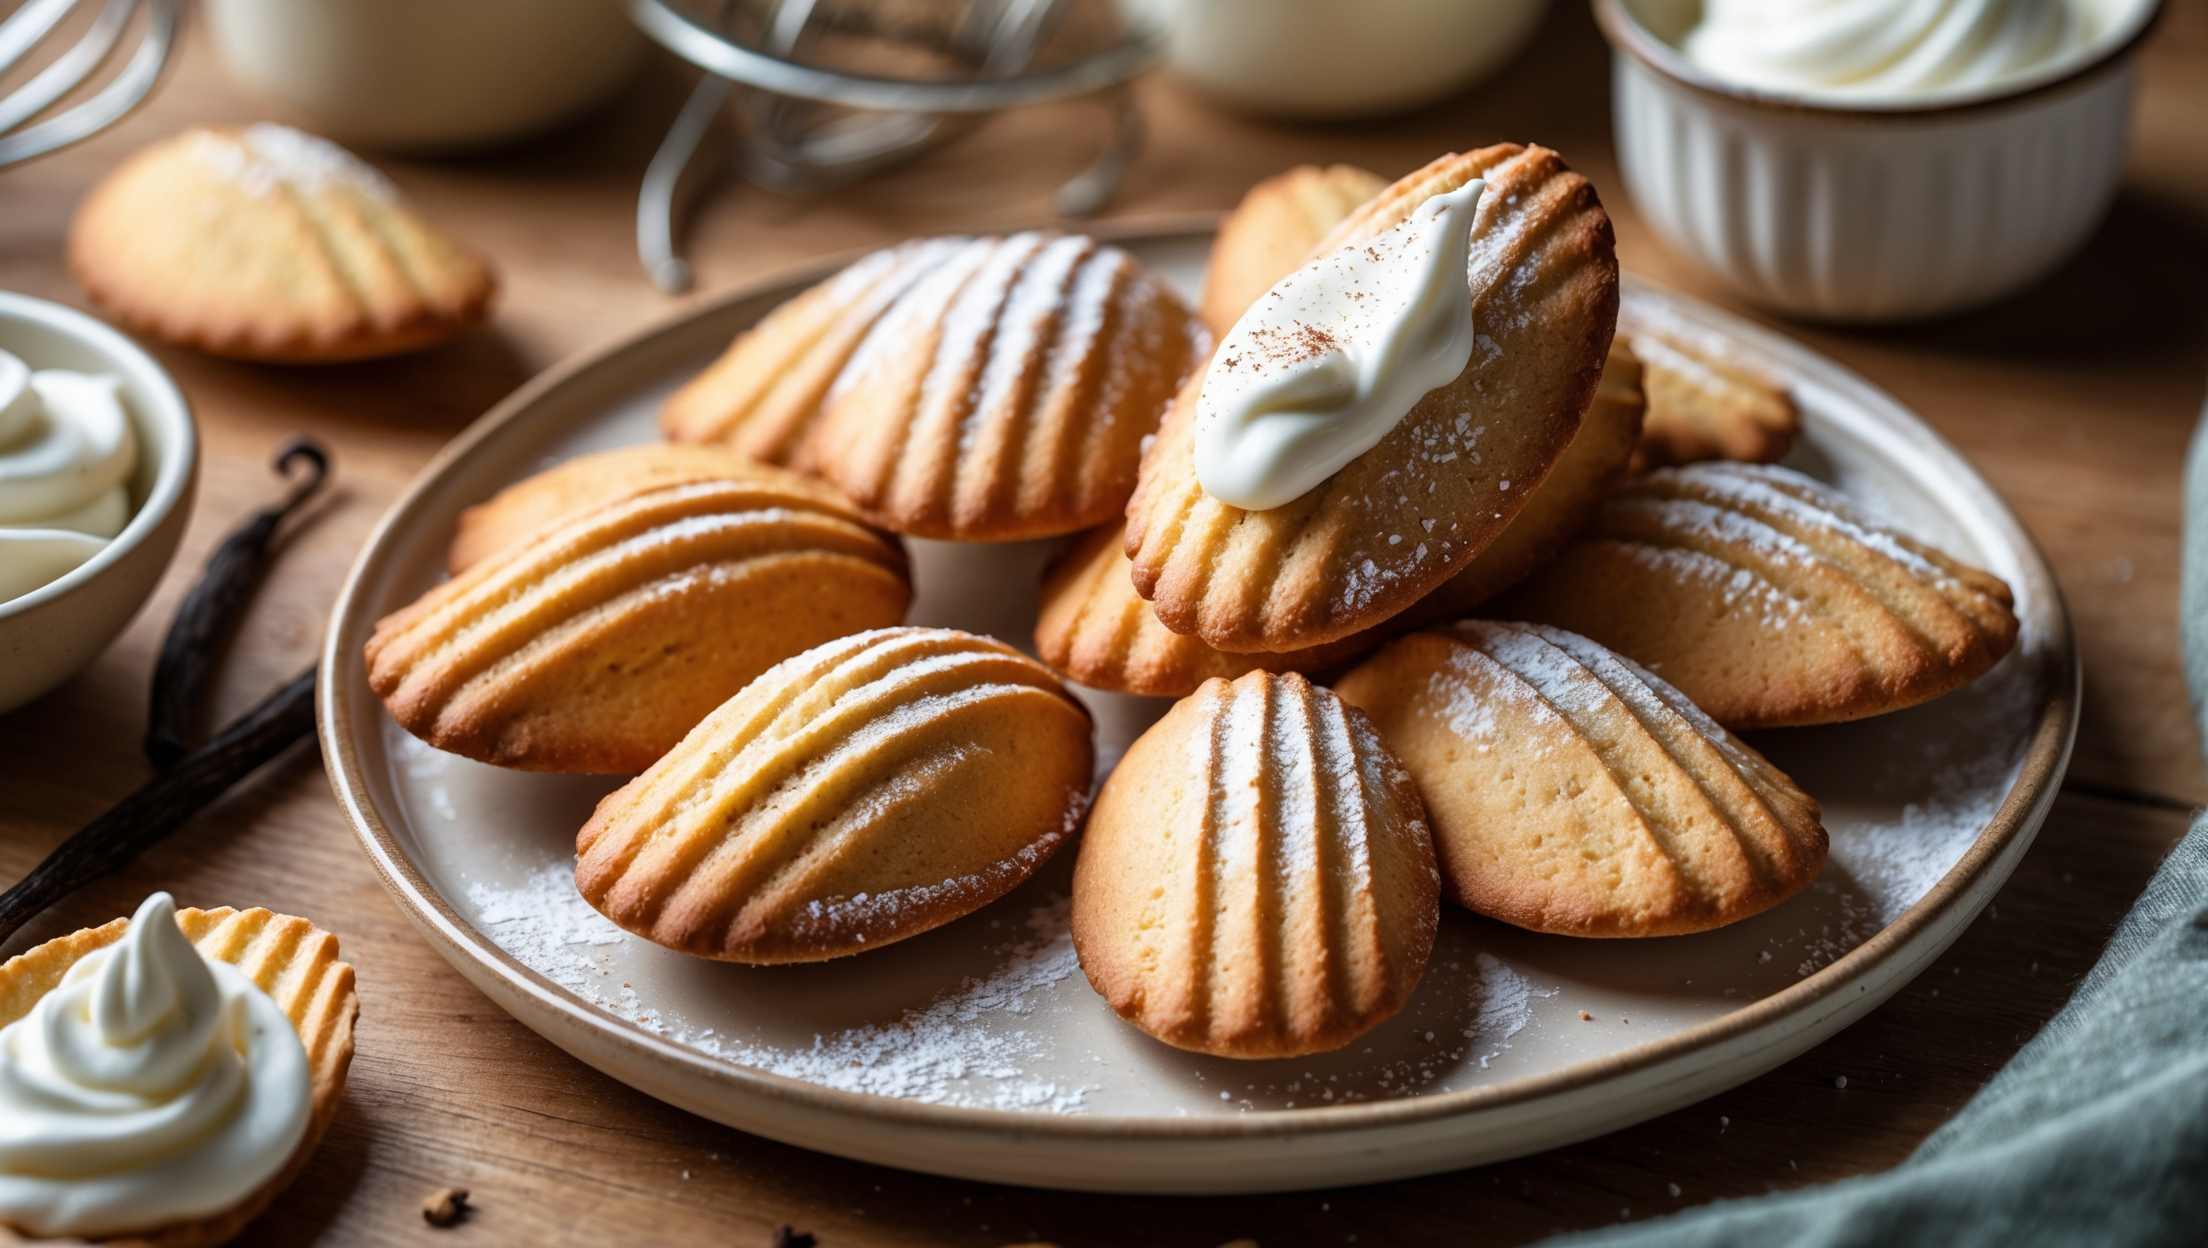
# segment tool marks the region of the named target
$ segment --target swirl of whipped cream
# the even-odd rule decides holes
[[[79,960],[29,1014],[0,1030],[0,1222],[38,1236],[103,1236],[204,1217],[232,1208],[277,1174],[304,1138],[311,1106],[309,1062],[299,1037],[280,1007],[234,965],[204,958],[179,929],[171,896],[157,892],[139,907],[122,939]]]
[[[1198,398],[1194,451],[1197,477],[1207,495],[1246,510],[1266,510],[1294,501],[1383,439],[1425,394],[1458,378],[1476,345],[1467,270],[1470,232],[1485,182],[1477,180],[1426,201],[1399,224],[1368,242],[1342,248],[1295,271],[1271,288],[1230,330],[1215,353]]]
[[[136,463],[136,439],[120,398],[120,378],[61,370],[31,370],[20,358],[0,350],[0,603],[27,593],[60,578],[94,556],[127,525],[132,510],[125,484]]]
[[[2076,0],[1704,0],[1702,18],[1680,44],[1685,56],[1723,80],[1754,89],[1793,94],[1856,98],[1873,96],[1906,97],[1958,93],[1991,87],[2026,75],[2083,47],[2095,34]]]

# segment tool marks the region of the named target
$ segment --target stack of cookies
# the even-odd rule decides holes
[[[1816,878],[1828,850],[1817,802],[1733,732],[1852,719],[1918,704],[1981,676],[2014,645],[2017,624],[2003,583],[1881,525],[1815,480],[1777,465],[1799,427],[1791,396],[1735,343],[1621,293],[1609,222],[1590,184],[1546,148],[1504,145],[1442,158],[1392,184],[1350,167],[1297,170],[1260,184],[1221,230],[1199,316],[1126,252],[1069,234],[917,240],[870,255],[771,313],[664,406],[665,444],[588,456],[516,485],[463,516],[449,556],[452,579],[381,622],[368,649],[372,684],[401,725],[437,747],[511,768],[636,773],[579,832],[578,890],[627,931],[698,956],[762,965],[844,957],[951,923],[1014,888],[1062,846],[1077,843],[1072,930],[1089,982],[1120,1016],[1167,1044],[1230,1057],[1286,1057],[1340,1047],[1398,1012],[1418,985],[1446,901],[1533,931],[1607,939],[1703,932],[1781,904]],[[905,539],[1063,541],[1041,584],[1034,659],[996,638],[900,625],[911,597]],[[1092,794],[1093,722],[1068,685],[1177,700]],[[1252,479],[1288,501],[1248,507]]]

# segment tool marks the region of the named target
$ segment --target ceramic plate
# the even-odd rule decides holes
[[[1591,1137],[1694,1102],[1783,1063],[1862,1016],[1931,963],[1992,897],[2023,854],[2055,795],[2077,718],[2077,668],[2065,610],[2050,571],[2015,517],[1962,458],[1892,397],[1806,347],[1672,295],[1683,316],[1732,332],[1796,389],[1806,435],[1790,463],[1828,481],[1901,527],[2005,578],[2014,589],[2023,630],[2017,650],[1973,686],[1921,708],[1854,724],[1758,734],[1752,741],[1823,803],[1833,852],[1813,887],[1764,915],[1709,934],[1641,941],[1591,941],[1530,934],[1448,907],[1429,969],[1406,1010],[1347,1049],[1316,1058],[1255,1062],[1209,1059],[1159,1045],[1117,1019],[1080,973],[1067,932],[1070,850],[1013,893],[968,918],[890,948],[823,965],[755,968],[697,960],[625,935],[581,902],[572,888],[573,834],[618,779],[501,771],[427,748],[393,725],[366,685],[361,650],[375,620],[437,582],[457,512],[510,482],[582,452],[652,439],[658,403],[772,307],[833,269],[828,265],[734,294],[534,380],[455,441],[391,510],[357,560],[335,613],[322,666],[320,728],[335,789],[382,880],[432,945],[498,1004],[581,1060],[654,1096],[720,1122],[796,1145],[912,1169],[1008,1183],[1115,1191],[1242,1192],[1373,1182],[1504,1159]],[[1052,543],[961,546],[915,541],[915,623],[955,626],[1030,645],[1035,585]],[[1121,234],[1118,240],[1193,298],[1211,233],[1182,225]],[[1092,692],[1106,769],[1166,703]]]

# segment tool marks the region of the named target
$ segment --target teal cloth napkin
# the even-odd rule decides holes
[[[2110,1245],[2125,1248],[2208,1243],[2208,814],[2196,814],[2192,828],[2166,859],[2066,1007],[1948,1123],[1891,1172],[1771,1196],[1720,1202],[1647,1223],[1558,1238],[1556,1244],[1654,1248],[1746,1245],[1915,1247],[1919,1245],[1964,1246]],[[2203,420],[2188,455],[2181,628],[2190,693],[2208,742],[2208,419]]]

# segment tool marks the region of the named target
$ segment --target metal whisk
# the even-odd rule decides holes
[[[99,13],[75,41],[19,86],[0,96],[0,169],[84,140],[119,121],[141,102],[158,80],[173,47],[177,25],[176,0],[99,0]],[[0,24],[0,75],[5,75],[55,36],[71,13],[95,0],[29,0]],[[122,64],[112,78],[87,98],[54,112],[54,106],[117,60]],[[125,58],[117,52],[123,36],[142,10],[145,15],[135,47]]]
[[[739,85],[737,166],[751,181],[780,190],[807,190],[849,182],[913,157],[965,132],[999,110],[1095,94],[1113,110],[1115,132],[1100,156],[1058,191],[1057,208],[1065,216],[1084,216],[1100,208],[1124,176],[1142,142],[1141,115],[1126,84],[1157,61],[1162,49],[1156,32],[1128,25],[1102,46],[1046,69],[1031,67],[1077,0],[640,0],[631,0],[630,13],[647,35],[706,72],[651,163],[639,197],[639,256],[655,284],[672,293],[689,288],[692,274],[676,243],[676,189],[711,126]],[[831,43],[871,51],[878,61],[925,58],[941,76],[890,76],[825,64],[818,48]]]

